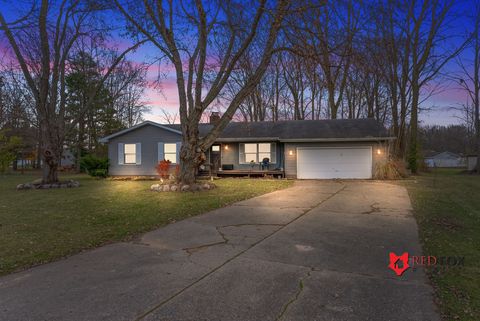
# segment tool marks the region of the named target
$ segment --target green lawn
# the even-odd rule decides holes
[[[480,176],[462,174],[457,170],[436,169],[434,172],[415,177],[404,182],[409,191],[413,204],[415,214],[420,230],[420,237],[423,244],[424,255],[451,256],[465,256],[465,267],[461,268],[455,267],[438,271],[431,269],[427,272],[435,289],[438,303],[445,320],[480,320],[480,180]]]
[[[82,187],[69,189],[15,191],[16,184],[32,181],[39,177],[33,174],[11,174],[0,176],[0,275],[31,266],[47,262],[113,241],[126,240],[137,234],[148,231],[160,226],[214,209],[244,199],[290,186],[293,181],[279,180],[221,179],[214,183],[219,187],[211,191],[192,193],[162,193],[152,192],[148,189],[155,181],[122,181],[98,180],[82,175],[71,175],[63,177],[77,179]]]

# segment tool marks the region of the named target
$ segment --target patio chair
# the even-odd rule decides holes
[[[263,158],[262,162],[261,163],[261,169],[263,170],[267,169],[265,170],[269,170],[269,166],[270,160],[269,158]]]

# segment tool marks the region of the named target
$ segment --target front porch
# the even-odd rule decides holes
[[[219,177],[236,176],[257,177],[261,177],[270,176],[278,178],[283,178],[285,177],[284,172],[283,170],[277,170],[279,169],[271,170],[265,170],[245,169],[234,169],[230,170],[220,170],[215,173]]]

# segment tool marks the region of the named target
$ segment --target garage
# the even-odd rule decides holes
[[[297,178],[302,179],[332,179],[336,178],[353,179],[368,179],[372,177],[372,148],[368,146],[364,147],[355,147],[325,147],[301,147],[297,148]]]

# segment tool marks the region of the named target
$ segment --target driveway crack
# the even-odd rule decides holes
[[[217,230],[219,228],[236,227],[251,226],[285,226],[285,224],[281,224],[259,223],[243,223],[239,224],[235,224],[229,225],[217,226]]]
[[[220,228],[222,228],[222,226],[217,226],[215,228],[218,234],[222,237],[223,241],[216,242],[204,244],[197,246],[185,248],[181,249],[184,251],[190,256],[196,252],[206,248],[219,245],[226,244],[230,241],[229,240],[225,235],[224,233],[220,231]]]
[[[224,262],[199,278],[180,290],[164,300],[160,302],[137,317],[135,320],[141,320],[160,308],[164,305],[180,295],[200,282],[216,272],[220,269],[246,252],[272,236],[291,224],[295,222],[303,217],[313,209],[319,206],[323,203],[329,200],[334,197],[345,189],[347,185],[342,184],[343,186],[333,193],[328,197],[319,202],[315,205],[307,209],[300,215],[294,218],[289,222],[278,229],[267,235],[261,239],[257,241]],[[217,230],[224,240],[223,242],[215,242],[219,244],[208,244],[211,246],[221,244],[225,244],[229,241],[217,226]],[[298,295],[300,295],[302,289]],[[288,308],[288,306],[284,309]]]
[[[277,321],[282,319],[285,314],[290,306],[297,301],[300,296],[303,292],[304,288],[304,284],[305,280],[309,278],[313,269],[309,269],[311,270],[306,273],[306,275],[299,279],[298,289],[293,296],[282,308],[280,313],[275,320]]]
[[[370,205],[371,209],[369,211],[365,211],[360,214],[372,214],[378,212],[382,211],[381,210],[380,206],[379,208],[379,203],[377,202],[375,202]]]

